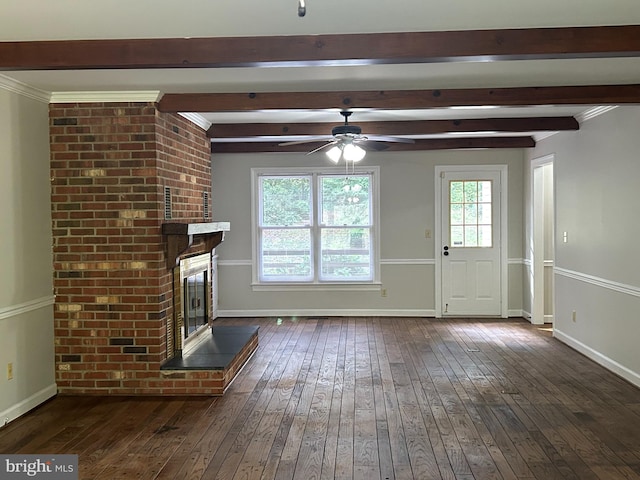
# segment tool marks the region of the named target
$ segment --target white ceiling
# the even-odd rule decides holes
[[[132,38],[165,38],[418,31],[640,24],[640,0],[540,0],[533,2],[494,0],[458,0],[446,2],[430,0],[401,0],[397,2],[378,0],[306,0],[307,14],[301,18],[297,16],[297,0],[184,0],[180,2],[165,0],[102,0],[98,2],[71,0],[42,1],[28,0],[17,2],[1,0],[0,41]],[[165,93],[273,92],[391,90],[618,84],[640,83],[640,57],[629,58],[436,63],[418,64],[252,68],[49,71],[4,71],[4,76],[45,92],[158,91]],[[477,109],[432,109],[393,111],[356,111],[351,121],[401,120],[578,115],[592,106],[547,106]],[[209,123],[276,122],[341,122],[337,111],[279,111],[201,113]]]
[[[423,0],[401,0],[394,2],[383,0],[307,0],[307,15],[301,19],[297,15],[297,0],[133,0],[116,0],[85,1],[73,0],[24,0],[18,1],[2,0],[2,14],[0,18],[0,41],[126,38],[203,37],[306,34],[458,30],[509,28],[638,24],[640,19],[640,4],[635,0],[538,0],[534,2],[494,0],[465,0],[445,1]]]

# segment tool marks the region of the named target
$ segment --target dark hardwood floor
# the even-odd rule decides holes
[[[57,397],[0,430],[0,453],[78,453],[81,479],[367,479],[541,479],[640,479],[640,390],[552,338],[550,332],[520,320],[452,320],[374,317],[370,318],[260,319],[218,319],[218,325],[260,325],[260,347],[222,398]]]

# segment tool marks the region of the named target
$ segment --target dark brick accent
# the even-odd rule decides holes
[[[70,362],[81,362],[81,355],[62,355],[61,358],[61,362],[65,363]]]
[[[147,347],[133,346],[129,346],[131,347],[123,347],[123,353],[136,354],[146,354],[147,352]]]
[[[53,120],[53,125],[58,126],[62,126],[77,125],[78,123],[78,119],[76,118],[57,118]]]

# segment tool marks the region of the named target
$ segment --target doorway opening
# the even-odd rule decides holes
[[[555,219],[553,169],[553,154],[537,159],[532,162],[533,229],[532,254],[533,296],[532,301],[531,323],[538,325],[548,324],[553,325],[554,317],[554,266],[555,236],[554,227]]]

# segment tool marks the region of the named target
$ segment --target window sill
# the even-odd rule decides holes
[[[317,291],[321,290],[330,291],[379,291],[383,285],[379,282],[374,282],[360,283],[356,282],[326,283],[304,283],[306,284],[274,282],[275,283],[253,283],[251,286],[253,291]]]

